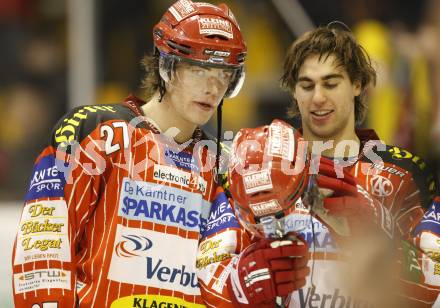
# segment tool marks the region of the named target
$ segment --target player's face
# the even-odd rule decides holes
[[[233,70],[229,69],[215,68],[209,68],[187,63],[179,63],[176,68],[174,75],[171,81],[168,85],[167,91],[170,95],[172,108],[186,121],[197,126],[205,124],[211,117],[214,113],[221,100],[225,94],[233,77]]]
[[[337,65],[336,57],[333,55],[319,59],[319,55],[312,55],[305,60],[299,71],[298,81],[293,92],[293,96],[297,100],[302,121],[303,133],[306,139],[313,140],[336,140],[349,139],[354,134],[355,122],[355,109],[354,98],[359,95],[361,90],[358,82],[351,82],[345,70]]]

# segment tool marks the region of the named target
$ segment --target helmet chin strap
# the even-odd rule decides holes
[[[217,107],[217,140],[216,167],[216,171],[217,183],[221,183],[220,168],[221,145],[222,125],[222,111],[223,99],[222,99]]]

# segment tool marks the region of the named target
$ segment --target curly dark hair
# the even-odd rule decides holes
[[[367,104],[365,98],[365,93],[368,86],[376,83],[376,71],[372,66],[370,57],[365,50],[356,40],[351,31],[347,29],[339,29],[328,26],[324,26],[311,31],[307,32],[295,41],[292,44],[288,50],[284,63],[284,71],[281,80],[281,85],[282,89],[291,93],[293,92],[298,81],[299,70],[304,62],[309,56],[318,55],[325,58],[333,54],[336,58],[339,66],[346,70],[351,82],[360,82],[361,88],[361,94],[355,98],[355,118],[356,124],[361,124],[365,117],[367,109]],[[288,110],[288,116],[293,117],[299,115],[299,110],[297,102],[293,97],[293,103]]]
[[[160,88],[162,80],[159,73],[159,53],[154,53],[145,55],[141,61],[141,64],[145,71],[145,75],[141,82],[141,86],[145,91],[145,95],[146,101],[149,101],[156,92]],[[163,93],[160,94],[163,96]]]

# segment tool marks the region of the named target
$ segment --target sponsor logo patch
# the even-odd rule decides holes
[[[170,164],[187,170],[199,172],[200,169],[195,159],[191,153],[183,152],[177,152],[170,149],[166,149],[165,151],[165,155],[166,161]]]
[[[244,184],[245,190],[247,194],[251,194],[256,192],[273,189],[270,172],[269,170],[262,170],[256,172],[245,174],[243,177]]]
[[[336,307],[373,307],[371,303],[367,300],[355,298],[351,296],[348,296],[338,288],[331,290],[324,290],[327,292],[316,292],[314,288],[309,287],[300,289],[294,294],[295,302],[299,303],[301,307],[327,307],[331,308]]]
[[[196,267],[199,268],[204,268],[213,263],[220,262],[228,259],[231,257],[231,253],[221,253],[213,252],[212,255],[203,257],[196,260]]]
[[[280,125],[270,125],[269,136],[269,150],[268,154],[274,156],[279,157],[286,160],[293,161],[294,155],[295,142],[293,133],[293,129]]]
[[[414,234],[418,234],[423,231],[429,231],[435,234],[440,234],[440,203],[436,202],[435,201],[425,213],[422,219],[415,229]]]
[[[218,7],[212,4],[205,2],[194,2],[195,3],[192,3],[198,7],[210,7],[216,10],[218,10]]]
[[[392,194],[394,189],[392,182],[387,178],[383,176],[379,175],[375,175],[370,179],[371,190],[374,196],[375,195],[381,197],[386,197]]]
[[[140,181],[135,181],[128,178],[123,178],[123,188],[121,191],[119,209],[118,214],[124,218],[143,221],[148,221],[181,228],[192,231],[199,231],[201,222],[202,208],[211,206],[208,202],[203,200],[200,194],[193,193],[172,187],[151,183]]]
[[[225,194],[221,192],[212,203],[211,211],[206,222],[202,217],[201,232],[202,237],[206,237],[214,234],[227,228],[238,228],[240,227],[234,214],[227,198]]]
[[[152,241],[145,236],[129,235],[123,235],[123,240],[119,241],[116,245],[115,252],[119,257],[139,257],[141,253],[151,248],[152,246]]]
[[[178,22],[180,21],[195,11],[195,9],[191,1],[185,0],[180,0],[177,2],[172,6],[171,6],[169,10],[171,14],[175,17]]]
[[[42,158],[34,167],[33,173],[31,179],[29,188],[27,193],[25,197],[25,202],[41,198],[62,197],[64,194],[65,179],[63,173],[58,170],[57,165],[56,159],[53,155],[49,155]]]
[[[177,291],[190,295],[200,295],[196,272],[195,263],[197,252],[198,241],[194,239],[187,239],[174,235],[157,232],[150,230],[145,230],[117,225],[115,245],[113,249],[108,278],[115,281],[140,285],[146,285],[158,288]],[[127,239],[126,236],[136,240],[129,245],[137,245],[133,243],[139,242],[142,243],[142,239],[147,239],[146,246],[141,246],[138,250],[133,246],[126,246],[128,252],[136,252],[129,256],[118,255],[118,244]]]
[[[422,257],[422,270],[425,278],[424,282],[430,285],[431,285],[439,287],[440,285],[440,263],[433,260],[428,256],[423,254]]]
[[[50,289],[54,288],[71,290],[71,275],[69,271],[58,269],[42,269],[40,270],[35,270],[22,273],[14,274],[14,285],[16,293],[23,293],[40,289]]]
[[[233,36],[232,25],[230,21],[219,17],[200,17],[198,20],[199,26],[199,30],[200,34],[209,35],[218,35],[226,37],[232,40]]]
[[[213,263],[222,261],[230,258],[235,251],[236,247],[236,236],[235,231],[229,230],[222,233],[216,235],[205,240],[200,243],[196,264],[196,267],[200,270],[207,267],[208,265]]]
[[[110,308],[125,308],[129,307],[136,308],[183,308],[189,307],[194,308],[202,308],[206,306],[198,304],[191,303],[179,298],[167,296],[155,295],[135,295],[133,296],[124,297],[118,299],[111,304]]]
[[[440,236],[432,233],[430,232],[422,232],[420,236],[420,243],[419,245],[423,252],[430,258],[436,262],[440,263]]]
[[[262,216],[270,214],[274,214],[277,212],[282,210],[282,208],[276,199],[273,199],[268,201],[252,204],[249,205],[253,213],[257,216]]]
[[[225,254],[229,254],[229,258],[232,258],[235,252],[237,246],[236,237],[236,230],[225,230],[225,231],[208,238],[201,242],[197,257],[198,275],[198,279],[207,284],[212,280],[215,274],[217,267],[212,267],[206,266],[213,262],[215,258],[218,258]],[[218,276],[213,287],[217,292],[221,293],[225,285],[222,276],[225,275],[227,279],[231,267],[229,265],[219,278]]]
[[[204,52],[205,54],[217,57],[228,57],[230,56],[230,52],[228,52],[216,50],[205,49]]]
[[[173,167],[162,165],[155,164],[154,167],[153,178],[158,181],[162,183],[163,182],[170,183],[182,186],[191,189],[200,191],[204,194],[207,188],[207,184],[206,180],[201,177],[198,173],[193,173],[184,171]]]
[[[93,113],[97,113],[98,111],[102,111],[114,113],[116,112],[115,108],[111,106],[84,106],[68,118],[64,119],[62,124],[56,129],[54,139],[56,146],[61,148],[65,148],[74,141],[75,137],[78,133],[78,130],[85,119],[87,119],[88,115]]]
[[[426,212],[424,216],[422,221],[429,221],[435,223],[440,224],[440,203],[436,202],[431,206],[429,211]]]
[[[16,253],[14,263],[15,265],[33,261],[44,260],[54,260],[68,262],[71,260],[69,240],[67,234],[68,230],[67,223],[68,221],[67,206],[64,200],[57,200],[55,201],[44,201],[27,204],[24,208],[21,219],[18,232]]]
[[[380,170],[388,173],[397,175],[402,178],[403,177],[405,176],[405,173],[389,166],[386,166],[382,164],[373,164],[373,168],[378,169]]]

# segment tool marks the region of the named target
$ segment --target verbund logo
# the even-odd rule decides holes
[[[147,257],[147,278],[150,280],[157,280],[164,283],[174,284],[175,285],[177,284],[183,287],[199,288],[197,277],[195,271],[189,271],[185,264],[178,267],[168,266],[164,264],[164,260],[159,258],[156,263],[152,257]]]
[[[190,295],[200,295],[200,291],[196,273],[196,265],[198,242],[198,238],[189,239],[176,235],[163,233],[149,229],[134,228],[123,226],[118,224],[116,232],[110,265],[107,278],[113,281],[127,283],[137,285],[145,285],[166,290],[181,292]]]
[[[153,245],[152,241],[146,237],[142,236],[134,235],[123,235],[122,237],[125,239],[116,244],[115,249],[116,256],[129,258],[132,257],[138,257],[142,255],[142,253],[150,249]]]

